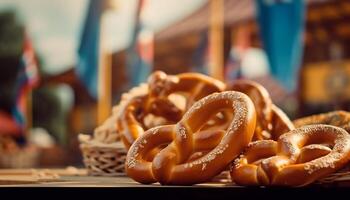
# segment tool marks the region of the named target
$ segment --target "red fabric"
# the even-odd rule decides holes
[[[30,39],[25,32],[24,37],[23,50],[21,67],[25,70],[24,73],[21,73],[17,80],[19,85],[18,86],[16,100],[16,105],[12,113],[15,121],[22,130],[24,130],[25,126],[27,107],[27,101],[28,95],[31,90],[38,85],[39,80],[39,73],[36,59],[35,52]],[[0,126],[6,126],[6,131],[9,127],[11,131],[14,131],[12,124],[7,125],[0,125]],[[7,116],[3,118],[8,118]]]
[[[21,129],[12,117],[12,116],[2,111],[0,111],[0,135],[20,135],[21,131]]]

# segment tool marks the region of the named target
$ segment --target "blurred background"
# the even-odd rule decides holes
[[[346,0],[156,0],[17,0],[0,0],[0,168],[56,167],[69,165],[82,166],[82,159],[77,138],[78,133],[92,134],[94,128],[102,123],[111,113],[112,106],[118,103],[122,93],[144,81],[152,71],[159,70],[172,74],[187,72],[200,72],[227,82],[240,78],[255,80],[265,86],[271,94],[273,101],[285,111],[291,119],[313,114],[339,109],[350,110],[350,1]]]

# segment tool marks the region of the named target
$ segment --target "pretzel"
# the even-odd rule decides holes
[[[268,92],[263,86],[255,82],[247,80],[236,80],[227,85],[227,90],[231,90],[238,91],[244,93],[249,96],[252,100],[254,104],[257,114],[257,124],[253,140],[273,139],[277,140],[280,135],[295,128],[292,123],[285,113],[272,103],[272,101]]]
[[[249,97],[242,93],[231,91],[226,92],[214,93],[204,98],[195,103],[185,114],[179,122],[174,125],[159,126],[148,130],[134,142],[128,152],[126,159],[126,171],[129,177],[138,182],[146,184],[157,182],[162,184],[181,185],[190,185],[207,181],[219,173],[227,167],[229,163],[233,161],[252,139],[255,127],[256,119],[255,107]],[[212,116],[224,109],[233,113],[233,117],[229,126],[222,137],[220,131],[215,134],[209,132],[208,136],[199,131]],[[163,149],[156,154],[152,160],[147,159],[149,153],[163,145]],[[206,154],[193,157],[196,151],[206,151]],[[216,140],[220,138],[219,142]]]
[[[313,115],[302,118],[297,119],[293,121],[295,127],[300,127],[305,125],[318,124],[326,124],[335,126],[343,128],[350,133],[350,113],[345,111],[339,110],[337,111],[330,112],[314,115]]]
[[[166,75],[164,72],[156,71],[148,78],[148,91],[146,94],[134,97],[122,102],[123,106],[120,107],[120,111],[117,117],[117,128],[121,135],[122,140],[127,149],[130,147],[134,140],[144,133],[144,131],[157,125],[173,124],[179,121],[186,110],[196,101],[206,96],[215,92],[219,92],[224,90],[225,84],[217,80],[201,74],[193,73],[185,73],[178,75]],[[176,102],[172,102],[169,98],[173,94],[182,94],[186,99],[186,104],[183,109],[176,105]],[[146,117],[151,114],[153,117],[152,122],[154,120],[154,116],[161,116],[164,120],[157,124],[147,125],[145,122]],[[214,125],[226,125],[227,117],[214,118]]]
[[[116,125],[115,121],[117,120],[116,117],[116,115],[112,113],[113,114],[102,123],[104,124],[102,124],[96,128],[95,128],[93,136],[93,140],[103,143],[108,144],[120,141],[120,136],[117,132]],[[112,109],[115,110],[115,107]]]
[[[278,141],[268,140],[261,140],[250,143],[244,153],[239,156],[234,162],[231,169],[231,177],[234,182],[240,185],[269,185],[292,186],[303,186],[309,184],[338,170],[344,166],[350,159],[350,135],[344,129],[329,125],[309,125],[291,131],[282,135]]]
[[[116,125],[117,118],[122,107],[124,107],[126,102],[130,101],[129,100],[138,96],[143,96],[147,94],[148,92],[148,85],[145,83],[141,83],[140,85],[132,88],[128,93],[124,93],[121,98],[121,103],[117,105],[112,108],[112,114],[99,126],[94,130],[93,140],[99,142],[107,144],[114,143],[121,140],[120,135],[118,132],[117,127],[117,123]]]

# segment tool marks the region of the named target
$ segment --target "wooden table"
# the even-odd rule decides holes
[[[88,176],[85,169],[80,169],[74,168],[70,170],[68,169],[4,169],[0,170],[0,187],[9,187],[7,186],[15,187],[150,187],[180,187],[178,186],[161,186],[159,183],[147,185],[140,184],[134,181],[130,178],[126,176],[112,177]],[[210,182],[196,185],[191,187],[239,187],[227,181],[221,181],[217,180],[216,182]]]
[[[115,177],[101,177],[87,176],[85,170],[76,170],[74,174],[63,169],[56,169],[52,170],[46,170],[47,175],[56,173],[60,176],[42,177],[31,179],[33,171],[23,170],[0,170],[0,190],[5,187],[12,190],[15,194],[18,188],[22,194],[34,192],[40,192],[46,190],[53,195],[62,195],[61,190],[68,191],[66,190],[82,191],[86,194],[94,192],[99,192],[105,196],[110,192],[120,195],[132,196],[135,195],[144,197],[151,196],[161,197],[168,196],[164,199],[174,199],[181,200],[192,196],[198,199],[217,199],[220,197],[232,196],[237,197],[255,196],[259,197],[267,195],[272,195],[274,196],[280,193],[286,194],[286,190],[294,190],[289,195],[297,197],[306,193],[311,195],[320,194],[327,192],[335,193],[339,194],[340,190],[346,193],[350,193],[350,185],[346,184],[333,186],[317,185],[313,185],[302,188],[286,188],[272,187],[268,188],[260,187],[246,187],[238,186],[228,182],[212,182],[190,186],[162,186],[158,184],[142,185],[125,176]],[[36,173],[41,171],[35,168]],[[6,178],[8,179],[6,183]]]

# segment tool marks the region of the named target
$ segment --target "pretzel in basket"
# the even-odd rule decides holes
[[[116,115],[114,115],[112,114],[109,118],[104,121],[102,125],[98,126],[94,131],[94,140],[99,141],[99,142],[108,144],[120,141],[120,136],[117,132],[115,121],[116,121]]]
[[[344,129],[329,125],[308,125],[291,131],[282,135],[278,141],[268,140],[261,140],[250,143],[244,153],[238,158],[234,162],[231,169],[231,177],[233,181],[240,185],[266,185],[301,186],[307,185],[336,171],[345,166],[350,159],[350,135]]]
[[[121,98],[121,103],[113,107],[112,112],[112,114],[99,126],[94,130],[94,135],[93,140],[101,143],[108,144],[109,144],[121,141],[121,137],[119,133],[118,134],[117,126],[116,122],[120,111],[130,99],[135,98],[142,96],[145,96],[148,92],[148,85],[145,83],[141,83],[140,85],[133,88],[127,93],[124,93]]]
[[[255,127],[256,119],[256,115],[254,105],[248,96],[240,92],[228,91],[227,92],[215,93],[208,96],[196,102],[185,114],[179,122],[174,125],[159,126],[148,130],[135,141],[128,152],[126,160],[126,171],[129,177],[141,183],[147,184],[155,182],[160,182],[161,184],[188,185],[205,182],[209,180],[224,170],[228,165],[248,144],[252,139]],[[200,132],[201,129],[211,117],[223,110],[228,110],[233,113],[233,117],[229,127],[225,130],[214,132],[210,131]],[[146,159],[152,150],[160,147],[164,148],[156,154],[152,160]],[[204,151],[209,153],[199,156],[193,157],[196,151]],[[207,139],[218,135],[217,139]],[[224,134],[222,138],[222,131]]]
[[[217,80],[207,76],[196,73],[185,73],[177,75],[166,75],[164,72],[156,71],[148,78],[148,91],[146,94],[130,98],[121,102],[120,110],[117,119],[117,128],[121,135],[122,140],[126,147],[128,149],[135,139],[144,133],[144,131],[157,125],[173,124],[179,121],[186,110],[196,101],[206,96],[215,92],[219,92],[224,90],[225,84]],[[214,121],[213,126],[226,125],[227,120],[227,116],[213,118]],[[176,101],[171,101],[169,97],[173,94],[182,95],[186,100],[183,107],[176,105],[181,99],[178,95]],[[146,124],[146,120],[148,116],[152,116],[151,123]],[[156,119],[160,119],[158,123],[154,123]]]
[[[343,128],[350,133],[350,113],[345,111],[339,110],[338,111],[334,111],[326,113],[318,114],[309,116],[302,118],[297,119],[293,121],[295,127],[300,127],[305,125],[318,124],[326,124],[335,126]]]
[[[295,128],[292,123],[285,113],[272,103],[272,101],[268,92],[263,86],[255,82],[247,80],[236,80],[227,85],[227,90],[238,91],[244,93],[249,96],[252,100],[254,104],[257,114],[257,124],[254,136],[254,140],[270,139],[277,140],[280,135]]]

